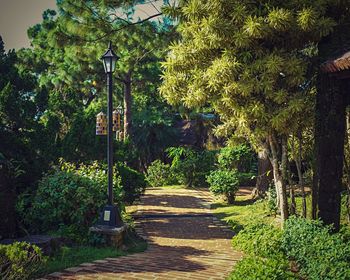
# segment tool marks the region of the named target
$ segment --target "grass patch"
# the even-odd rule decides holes
[[[77,246],[71,247],[62,247],[55,255],[48,258],[44,266],[35,274],[35,278],[49,274],[53,272],[61,271],[65,269],[70,267],[74,267],[86,262],[90,262],[103,259],[110,257],[116,258],[114,257],[124,256],[128,254],[142,252],[147,249],[147,243],[142,239],[138,237],[133,233],[129,233],[125,238],[124,244],[125,246],[124,250],[122,250],[110,247]]]
[[[261,200],[255,201],[251,199],[250,195],[243,196],[237,196],[235,201],[232,205],[226,204],[228,203],[222,201],[218,201],[212,204],[211,207],[215,216],[233,227],[233,229],[237,232],[249,224],[258,222],[266,224],[273,224],[279,227],[280,223],[276,217],[270,213],[269,213],[267,200]],[[344,226],[349,226],[349,223],[347,217],[346,200],[346,196],[342,195],[341,224]],[[302,196],[295,196],[296,204],[296,209],[297,215],[301,216],[302,210]],[[309,193],[306,197],[307,211],[307,218],[311,220],[311,196]]]
[[[118,257],[126,254],[121,251],[114,248],[107,247],[103,248],[99,248],[88,246],[81,246],[79,247],[62,247],[58,253],[51,257],[49,257],[44,267],[41,268],[36,276],[42,276],[54,272],[63,270],[66,268],[73,267],[79,265],[79,264],[109,257]]]
[[[213,212],[216,217],[224,221],[231,226],[236,233],[246,226],[253,223],[259,222],[269,224],[274,223],[278,224],[275,217],[268,214],[267,205],[266,201],[254,201],[248,196],[238,196],[233,204],[229,205],[223,202],[212,203],[211,208],[215,210]]]

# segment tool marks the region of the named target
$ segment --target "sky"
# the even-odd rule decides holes
[[[47,9],[55,9],[56,5],[56,0],[0,0],[0,35],[4,41],[6,50],[13,49],[19,49],[23,47],[30,47],[29,41],[27,35],[27,30],[29,27],[41,22],[43,10],[44,11]]]
[[[41,22],[43,11],[56,8],[56,0],[0,0],[0,33],[5,45],[5,50],[14,49],[18,50],[23,47],[29,47],[30,43],[27,34],[28,28],[36,24]],[[150,4],[139,5],[137,15],[141,18],[147,17],[147,15],[155,13],[155,8]],[[154,5],[157,7],[161,6],[162,1],[154,1]]]

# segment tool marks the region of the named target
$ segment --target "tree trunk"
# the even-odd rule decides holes
[[[345,122],[346,93],[342,85],[344,81],[331,77],[327,74],[319,74],[319,78],[318,89],[316,99],[316,117],[315,130],[316,152],[316,158],[314,184],[313,188],[318,194],[318,216],[325,224],[334,226],[334,230],[338,232],[340,225],[341,197],[344,150]]]
[[[305,219],[307,214],[306,197],[303,179],[302,170],[302,134],[300,130],[300,133],[298,137],[299,139],[299,148],[297,164],[298,175],[299,181],[299,185],[301,190],[302,196],[302,215]]]
[[[289,187],[290,198],[291,202],[289,208],[289,214],[291,215],[295,215],[296,213],[296,207],[295,194],[294,185],[291,176],[290,164],[288,162],[288,175],[287,175]]]
[[[341,75],[346,73],[346,71],[342,71],[329,74],[325,73],[320,70],[318,74],[316,101],[315,132],[315,157],[314,182],[313,187],[318,193],[318,216],[326,224],[333,224],[335,231],[339,230],[340,222],[341,200],[343,165],[344,153],[345,117],[345,109],[349,102],[348,98],[349,84],[349,79],[342,79]],[[330,35],[322,39],[318,46],[319,56],[322,62],[327,61],[334,56],[335,45],[337,50],[344,50],[348,48],[348,44],[350,37],[350,26],[346,23],[339,23]],[[339,18],[338,10],[329,10],[334,13],[334,18]]]
[[[281,166],[279,166],[278,153],[278,143],[275,136],[272,133],[269,137],[269,141],[271,150],[271,162],[273,170],[274,180],[276,188],[277,197],[279,198],[279,203],[277,204],[279,207],[281,215],[281,219],[282,225],[286,221],[289,215],[288,210],[288,204],[286,191],[286,187],[287,165],[287,146],[286,137],[282,137],[281,150]]]
[[[345,137],[346,145],[344,153],[344,163],[345,171],[347,175],[347,214],[348,222],[350,222],[350,164],[349,160],[350,156],[350,114],[348,111],[346,114],[346,135]]]
[[[265,197],[266,192],[268,189],[273,179],[273,177],[272,166],[268,156],[268,148],[269,147],[265,146],[258,152],[258,174],[255,188],[252,192],[252,197],[255,198],[260,198]]]
[[[233,204],[235,200],[235,194],[230,192],[226,194],[226,197],[228,204]]]
[[[299,184],[302,196],[302,215],[305,219],[306,217],[306,211],[307,213],[306,204],[306,197],[303,179],[302,168],[302,134],[301,129],[298,133],[299,146],[298,149],[298,154],[296,153],[294,145],[294,135],[293,138],[293,142],[291,146],[291,148],[293,156],[297,169]]]
[[[132,126],[132,104],[131,83],[131,71],[130,71],[125,75],[124,82],[124,141],[129,138],[130,138],[131,134]]]

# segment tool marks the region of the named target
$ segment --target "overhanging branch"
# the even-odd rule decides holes
[[[135,25],[141,24],[153,18],[163,15],[163,13],[159,13],[152,15],[146,18],[136,22],[129,22],[125,25],[122,26],[115,29],[112,29],[104,34],[95,39],[91,40],[87,40],[85,41],[92,42],[96,42],[102,39],[115,32],[121,31],[122,30],[128,27]]]

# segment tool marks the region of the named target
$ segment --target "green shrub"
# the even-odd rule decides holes
[[[241,279],[250,280],[280,280],[297,279],[292,273],[288,271],[288,262],[282,259],[266,259],[255,256],[246,256],[236,264],[229,278],[231,280],[243,280]]]
[[[211,172],[210,173],[207,177],[207,181],[209,185],[209,190],[215,194],[216,195],[225,195],[229,203],[233,203],[233,202],[235,198],[235,194],[238,190],[239,184],[239,180],[238,175],[236,171],[220,170],[216,170]]]
[[[159,160],[154,160],[148,168],[147,171],[146,180],[149,185],[153,187],[158,187],[168,185],[172,185],[178,183],[175,177],[173,174],[169,164],[165,164]]]
[[[247,173],[256,171],[257,167],[256,158],[254,152],[248,145],[243,144],[233,147],[226,147],[221,149],[218,156],[218,164],[220,169],[237,170],[242,173]]]
[[[38,188],[35,194],[29,201],[31,201],[30,210],[25,200],[20,198],[17,208],[26,223],[31,229],[42,232],[55,231],[59,230],[60,232],[76,241],[84,241],[87,237],[88,228],[97,220],[100,209],[107,203],[107,175],[105,166],[95,162],[89,165],[76,165],[62,162],[60,168],[55,170],[50,174],[45,175],[39,183]],[[121,202],[124,194],[121,185],[121,180],[117,172],[116,168],[113,169],[115,173],[113,190],[115,201],[119,201],[120,207],[123,207]]]
[[[126,203],[130,205],[131,204],[142,195],[145,189],[146,185],[145,176],[141,173],[131,168],[124,164],[118,164],[118,168],[119,174],[121,178],[121,182],[124,193],[123,200]]]
[[[248,225],[235,236],[233,238],[232,243],[234,248],[245,252],[249,254],[254,254],[258,256],[266,258],[270,257],[275,258],[277,257],[283,259],[283,253],[281,249],[281,245],[282,231],[274,227],[275,226],[260,223]]]
[[[45,261],[45,259],[42,255],[40,248],[34,245],[29,244],[24,242],[16,242],[10,245],[0,245],[0,279],[13,280],[23,280],[31,278],[32,275],[38,271],[41,266]]]
[[[190,187],[207,187],[206,176],[214,169],[215,161],[215,151],[199,150],[187,147],[172,147],[167,149],[168,156],[172,159],[171,170],[173,174],[177,174],[179,183],[184,184]]]
[[[289,270],[289,263],[281,248],[282,239],[282,231],[272,225],[268,225],[263,223],[257,223],[253,224],[249,224],[236,235],[233,238],[232,243],[234,248],[245,252],[248,256],[238,263],[231,275],[231,279],[293,279],[297,279]]]
[[[320,221],[312,221],[301,218],[290,217],[285,224],[282,240],[282,248],[288,257],[295,260],[300,267],[301,274],[309,280],[328,279],[350,279],[350,243],[344,242],[339,234],[331,234],[329,228],[324,226]]]

